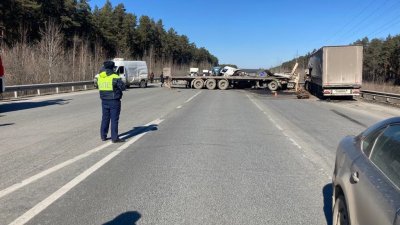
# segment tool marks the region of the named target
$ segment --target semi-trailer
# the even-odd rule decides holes
[[[362,83],[363,50],[363,49],[363,46],[355,45],[351,46],[324,46],[309,57],[308,68],[306,71],[305,84],[305,89],[314,95],[319,97],[342,96],[356,96],[360,94],[360,90]]]
[[[269,90],[274,91],[288,89],[294,89],[297,85],[298,79],[291,76],[280,76],[268,75],[263,77],[259,76],[196,76],[170,76],[171,81],[186,81],[186,86],[198,89],[206,88],[211,90],[217,88],[221,90],[225,90],[229,88],[246,88],[267,86]]]

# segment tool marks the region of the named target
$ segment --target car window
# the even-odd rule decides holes
[[[119,67],[117,72],[119,73],[117,74],[124,74],[124,67],[122,66],[120,67]]]
[[[372,151],[370,159],[397,187],[400,187],[400,125],[392,125],[385,129],[381,135],[377,139]]]
[[[362,140],[362,149],[366,156],[367,155],[369,158],[370,153],[375,142],[378,137],[383,131],[383,129],[380,130],[375,132],[374,132],[368,135],[367,137]]]

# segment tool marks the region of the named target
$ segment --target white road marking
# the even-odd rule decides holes
[[[126,143],[118,148],[118,149],[112,152],[108,155],[79,175],[66,184],[55,192],[39,203],[19,217],[9,225],[22,225],[26,223],[45,209],[65,194],[100,168],[108,162],[146,134],[146,131],[136,136]],[[160,124],[164,120],[158,119],[145,125],[147,126]]]
[[[59,189],[51,195],[39,203],[12,222],[10,225],[21,225],[26,223],[50,205],[82,181],[98,169],[117,155],[122,151],[114,151],[101,160],[81,174],[75,178]]]
[[[1,198],[11,193],[16,191],[21,188],[34,182],[63,168],[74,163],[91,155],[94,153],[98,152],[111,145],[113,145],[111,141],[104,144],[75,157],[59,164],[52,167],[46,170],[32,176],[18,183],[12,185],[0,191],[0,198]],[[163,120],[158,119],[150,123],[146,126],[156,123],[161,123],[159,122]],[[122,139],[128,135],[123,135],[125,136],[121,136]]]
[[[271,116],[267,114],[264,110],[257,102],[252,99],[250,95],[247,94],[247,96],[253,104],[255,104],[263,113],[267,115],[267,117],[275,126],[278,130],[283,131],[283,129]],[[287,134],[284,132],[281,133],[290,140],[294,145],[300,149],[302,149],[302,147],[292,138]]]
[[[177,109],[181,109],[182,107],[183,106],[178,106]]]
[[[202,92],[201,90],[200,92],[199,92],[184,102],[186,103],[190,102],[192,100]]]
[[[99,151],[111,145],[112,143],[113,142],[109,142],[107,143],[102,145],[86,152],[71,159],[59,164],[39,173],[26,179],[7,188],[0,191],[0,198],[1,198],[25,186],[42,178],[65,167],[77,161],[87,157],[93,154],[94,153]]]
[[[301,149],[301,146],[293,139],[289,137],[289,140],[296,146],[300,149]]]
[[[283,129],[278,125],[275,126],[281,131],[283,131]]]

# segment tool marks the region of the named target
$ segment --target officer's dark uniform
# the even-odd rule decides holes
[[[125,90],[125,86],[123,82],[119,76],[113,71],[115,64],[111,61],[104,62],[104,67],[105,71],[101,72],[98,79],[98,86],[102,103],[102,120],[100,132],[102,141],[106,140],[110,122],[111,120],[111,136],[112,142],[123,142],[123,140],[118,138],[118,127],[119,117],[121,109],[121,99],[123,94],[122,91]]]

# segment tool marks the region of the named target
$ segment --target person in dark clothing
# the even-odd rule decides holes
[[[118,133],[118,127],[119,119],[121,108],[121,99],[123,95],[123,91],[127,88],[121,79],[114,71],[115,65],[113,61],[105,61],[104,64],[104,71],[99,74],[98,85],[100,96],[102,103],[102,119],[100,131],[101,139],[106,142],[110,121],[111,123],[111,139],[113,143],[124,142],[124,140],[119,138]]]
[[[160,76],[161,87],[163,87],[164,82],[164,78],[163,71]]]
[[[154,79],[154,75],[153,71],[150,75],[150,83],[153,83]]]

